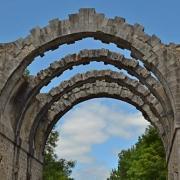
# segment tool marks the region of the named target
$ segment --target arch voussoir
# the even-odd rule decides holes
[[[160,101],[165,111],[165,114],[167,114],[166,109],[172,109],[169,107],[164,107],[166,106],[170,106],[170,104],[168,103],[163,103],[168,100],[167,99],[166,95],[160,82],[152,76],[150,72],[145,68],[140,65],[139,66],[138,60],[125,58],[123,55],[118,53],[112,52],[106,49],[97,49],[93,50],[83,50],[76,54],[69,55],[65,57],[58,61],[56,61],[50,65],[51,66],[44,70],[41,70],[35,77],[31,77],[28,79],[28,83],[30,88],[28,89],[29,93],[27,102],[24,106],[22,112],[21,117],[18,123],[16,132],[18,133],[21,125],[21,121],[23,117],[25,112],[30,104],[33,97],[38,94],[39,90],[45,85],[46,85],[56,76],[57,76],[61,75],[64,71],[68,69],[72,69],[75,66],[82,64],[87,64],[93,61],[101,61],[105,63],[106,64],[110,64],[115,66],[119,69],[124,69],[128,71],[128,73],[138,78],[141,83],[147,86],[155,97]],[[161,92],[160,96],[159,92]],[[157,90],[158,87],[158,92]]]
[[[38,139],[45,138],[45,140],[40,142],[46,142],[46,139],[54,124],[68,111],[75,105],[86,100],[99,97],[108,97],[117,99],[125,101],[133,105],[139,110],[143,113],[144,117],[149,121],[150,121],[158,128],[159,132],[162,136],[161,137],[164,141],[164,143],[167,139],[163,135],[164,131],[161,123],[160,122],[158,117],[152,112],[152,108],[149,104],[144,102],[144,97],[139,96],[132,91],[126,87],[120,85],[115,82],[107,82],[103,80],[98,80],[92,83],[83,84],[82,86],[78,87],[75,88],[65,94],[57,101],[53,103],[51,107],[48,111],[45,119],[46,123],[41,123],[41,126],[42,130],[47,128],[47,130],[43,131],[44,133],[40,131],[36,133],[36,140]],[[39,146],[39,141],[34,143]],[[151,121],[153,118],[153,122]]]
[[[83,50],[76,54],[69,55],[62,59],[51,64],[50,67],[44,70],[37,74],[37,76],[33,78],[32,79],[31,77],[29,82],[32,89],[33,90],[31,94],[32,96],[38,93],[41,87],[50,82],[53,77],[61,75],[65,70],[70,69],[74,68],[73,67],[81,64],[85,64],[89,63],[93,61],[101,61],[105,63],[106,64],[110,64],[115,66],[119,69],[124,69],[128,71],[128,73],[134,76],[139,79],[140,82],[145,85],[149,88],[151,92],[160,102],[164,109],[164,115],[169,114],[169,112],[173,110],[172,109],[170,103],[164,103],[168,101],[168,98],[160,82],[152,76],[150,72],[145,68],[138,64],[140,63],[134,59],[129,59],[118,53],[112,52],[106,49],[98,49],[96,50]],[[171,127],[169,130],[167,127],[167,131],[170,131]],[[171,121],[172,119],[168,120]]]
[[[122,95],[126,101],[126,102],[130,101],[130,103],[134,105],[135,104],[131,101],[134,100],[134,102],[138,101],[138,98],[133,96],[133,93],[141,99],[143,99],[142,103],[146,103],[149,105],[152,112],[156,118],[160,118],[158,122],[155,121],[157,127],[157,124],[162,126],[161,131],[164,138],[165,136],[166,142],[168,138],[166,136],[165,129],[163,128],[163,124],[168,122],[162,122],[161,120],[161,116],[162,112],[155,108],[158,103],[160,107],[161,106],[160,104],[153,95],[151,95],[150,91],[142,85],[137,81],[126,76],[122,73],[113,72],[109,70],[105,70],[101,71],[96,71],[88,72],[84,74],[79,74],[75,76],[68,81],[66,81],[62,83],[58,87],[54,88],[47,94],[43,94],[43,96],[40,95],[36,97],[39,99],[39,104],[41,105],[39,108],[39,112],[37,113],[33,124],[31,124],[27,122],[31,131],[31,135],[28,135],[32,142],[32,137],[36,134],[36,130],[40,128],[37,127],[43,122],[42,120],[48,110],[52,105],[55,102],[62,96],[67,92],[73,89],[78,92],[79,87],[83,87],[85,83],[89,83],[90,84],[99,80],[105,81],[109,83],[114,81],[114,85],[113,82],[108,90],[108,91],[113,92],[114,90],[114,86],[116,86],[120,85],[126,87],[126,90],[122,91]],[[63,101],[63,103],[67,103],[68,105],[67,101]],[[82,90],[81,94],[85,93]],[[154,123],[152,118],[151,120],[153,124]],[[91,93],[91,87],[89,90],[90,90]],[[127,89],[130,89],[129,92]],[[104,89],[103,87],[100,88]],[[75,95],[78,96],[78,94]]]
[[[125,22],[124,18],[118,17],[112,19],[108,19],[102,14],[96,13],[94,9],[80,9],[79,13],[70,15],[69,19],[63,20],[56,19],[49,22],[49,25],[43,28],[37,27],[31,30],[31,34],[25,38],[20,40],[15,43],[18,53],[14,58],[15,64],[11,70],[11,78],[7,71],[7,76],[11,82],[11,87],[13,87],[22,75],[25,68],[32,62],[35,57],[39,55],[43,56],[43,53],[49,50],[53,50],[63,44],[67,44],[72,43],[83,38],[89,37],[93,37],[107,43],[111,42],[122,48],[128,49],[132,52],[132,56],[138,59],[143,61],[146,66],[152,68],[159,79],[160,72],[156,73],[157,69],[157,64],[160,64],[159,60],[158,53],[156,53],[160,48],[164,47],[160,40],[155,36],[150,36],[144,33],[144,29],[140,24],[131,25]],[[151,57],[156,60],[156,64],[151,63],[147,61]]]
[[[79,52],[81,53],[70,55],[69,55],[59,61],[57,61],[51,64],[49,68],[46,69],[41,71],[34,79],[31,78],[29,83],[30,83],[32,88],[36,89],[36,94],[40,89],[42,87],[51,81],[51,79],[62,74],[65,70],[73,68],[73,66],[77,66],[77,65],[89,63],[92,61],[102,61],[106,64],[111,64],[115,66],[120,69],[124,69],[128,71],[128,73],[129,73],[139,79],[142,83],[146,85],[157,98],[159,100],[164,104],[165,100],[167,100],[166,94],[165,94],[162,86],[151,74],[147,69],[139,65],[137,61],[133,59],[129,59],[118,53],[112,52],[108,50],[104,49],[101,49],[97,50],[83,50]],[[160,96],[159,92],[161,92]],[[167,107],[167,109],[171,109],[169,108]],[[168,103],[167,106],[169,105]]]

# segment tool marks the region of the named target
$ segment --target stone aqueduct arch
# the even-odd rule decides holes
[[[156,127],[162,140],[166,154],[169,176],[170,180],[180,179],[180,85],[179,81],[180,69],[180,46],[175,44],[164,45],[158,37],[148,35],[144,32],[144,28],[139,24],[131,25],[125,22],[125,19],[118,17],[111,19],[106,18],[103,14],[96,13],[94,9],[80,9],[79,14],[71,14],[67,20],[61,20],[57,19],[50,21],[46,27],[33,29],[27,37],[10,43],[0,44],[0,152],[0,175],[2,180],[37,180],[41,179],[42,171],[44,146],[49,133],[56,122],[60,118],[75,105],[79,103],[92,98],[109,97],[122,100],[131,104],[141,111],[144,117]],[[55,49],[64,44],[70,44],[87,37],[92,37],[106,43],[114,43],[120,48],[131,50],[132,59],[126,58],[122,55],[105,49],[89,50],[82,50],[81,52],[67,56],[51,64],[49,68],[43,70],[36,76],[31,76],[27,77],[23,75],[26,68],[38,55],[43,56],[46,51]],[[66,70],[82,64],[86,64],[94,61],[101,61],[106,64],[110,64],[120,69],[126,70],[128,74],[136,78],[131,80],[131,77],[120,72],[115,72],[107,70],[87,72],[83,74],[78,74],[54,88],[48,93],[40,93],[40,89],[51,81],[54,77],[59,76]],[[139,61],[143,62],[143,66],[139,65]]]

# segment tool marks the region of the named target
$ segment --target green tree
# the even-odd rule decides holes
[[[112,170],[110,177],[108,180],[166,180],[167,178],[167,169],[166,165],[164,148],[161,140],[158,135],[157,131],[151,126],[149,126],[141,137],[139,137],[138,142],[131,148],[130,149],[121,151],[118,156],[119,157],[118,168]]]
[[[44,162],[43,176],[43,180],[74,180],[68,176],[70,176],[72,172],[72,168],[75,166],[75,162],[73,161],[67,161],[64,159],[57,159],[57,155],[55,154],[54,150],[57,145],[56,144],[58,140],[59,135],[57,131],[52,131],[47,141],[45,149]]]

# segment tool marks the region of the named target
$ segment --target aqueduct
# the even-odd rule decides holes
[[[168,179],[173,180],[180,180],[180,69],[180,45],[176,44],[163,44],[159,38],[154,35],[151,36],[146,34],[143,27],[139,24],[131,25],[125,22],[125,19],[118,17],[111,19],[106,18],[103,14],[96,13],[94,9],[80,9],[79,13],[69,15],[69,19],[63,20],[56,19],[49,22],[46,27],[32,29],[30,34],[26,38],[20,39],[14,42],[0,44],[0,153],[0,176],[2,180],[40,180],[42,177],[43,155],[44,147],[47,138],[55,123],[68,111],[75,105],[92,98],[109,97],[121,100],[130,103],[143,113],[141,114],[156,127],[162,140],[166,154],[166,158],[168,167]],[[91,37],[100,40],[104,43],[113,43],[120,48],[130,50],[132,58],[127,58],[120,54],[104,49],[83,50],[75,54],[69,55],[51,64],[49,68],[43,70],[35,76],[25,76],[24,72],[28,65],[38,56],[43,56],[46,51],[53,50],[64,44],[70,44],[87,37]],[[70,79],[61,83],[47,93],[40,93],[40,89],[49,83],[54,77],[59,76],[67,69],[71,69],[75,66],[87,64],[93,61],[102,62],[106,64],[110,64],[120,69],[126,70],[128,74],[106,70],[96,70],[76,75]],[[137,79],[131,79],[127,74],[135,77]]]

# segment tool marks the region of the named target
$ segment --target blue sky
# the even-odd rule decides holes
[[[60,132],[61,137],[56,150],[59,157],[63,157],[70,159],[77,160],[77,165],[73,173],[73,177],[78,180],[88,179],[93,180],[104,180],[109,173],[109,171],[117,165],[117,154],[121,149],[129,147],[135,143],[138,137],[144,130],[147,125],[147,123],[135,108],[125,103],[115,100],[102,98],[104,99],[95,99],[79,104],[66,114],[58,123],[56,127]],[[28,35],[30,30],[37,26],[43,27],[48,24],[48,21],[55,18],[63,19],[67,18],[69,14],[78,12],[79,8],[87,7],[91,8],[95,8],[97,12],[103,13],[108,17],[120,16],[125,18],[128,23],[132,24],[137,23],[142,24],[145,28],[145,32],[149,34],[156,34],[165,43],[173,42],[180,43],[180,25],[179,21],[180,13],[180,1],[176,0],[171,1],[165,0],[154,0],[148,1],[140,0],[132,1],[128,0],[124,1],[118,0],[55,0],[33,0],[29,1],[21,0],[0,0],[0,43],[9,42]],[[29,66],[31,73],[35,75],[39,70],[48,67],[50,63],[70,53],[73,53],[85,48],[106,48],[114,51],[123,53],[125,56],[129,56],[128,51],[118,49],[115,45],[111,44],[107,45],[89,38],[70,45],[64,45],[52,52],[47,52],[44,58],[37,57],[35,61]],[[87,66],[78,66],[71,71],[67,71],[60,77],[55,79],[46,87],[41,90],[43,92],[48,92],[50,88],[71,77],[78,72],[83,72],[94,69],[111,69],[115,71],[120,71],[111,66],[105,66],[101,63],[92,63]],[[82,128],[77,124],[82,122]],[[92,136],[93,133],[97,136]]]
[[[58,17],[62,19],[67,18],[68,14],[72,13],[77,12],[79,8],[84,7],[91,7],[96,8],[96,11],[105,13],[107,17],[121,16],[126,18],[127,21],[133,24],[137,22],[144,25],[147,32],[151,34],[155,33],[165,42],[179,42],[180,39],[179,34],[180,30],[180,26],[178,23],[178,17],[180,17],[180,13],[179,8],[180,2],[177,0],[170,1],[168,0],[157,0],[146,1],[142,0],[132,1],[128,0],[124,1],[120,0],[75,0],[51,0],[53,1],[45,0],[33,0],[29,1],[21,0],[1,0],[0,13],[1,16],[0,41],[3,42],[11,41],[17,39],[17,38],[26,36],[29,32],[29,30],[36,26],[42,26],[46,25],[49,20]]]

